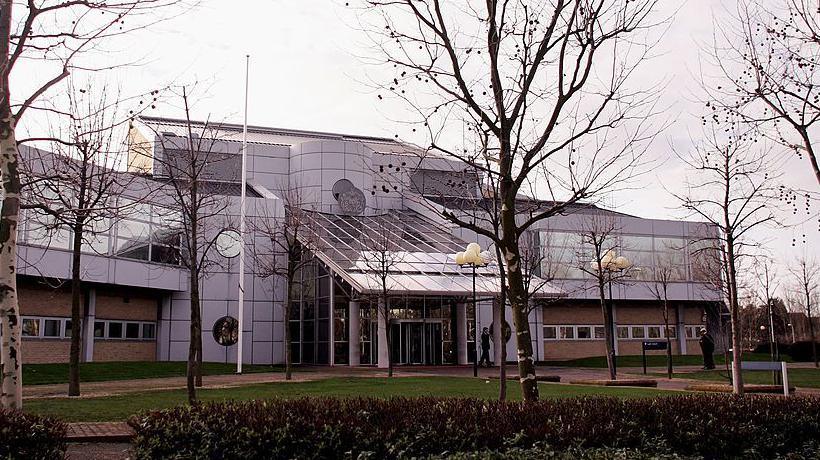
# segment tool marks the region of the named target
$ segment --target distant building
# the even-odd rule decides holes
[[[446,222],[437,211],[480,212],[483,195],[476,178],[463,173],[463,164],[391,139],[258,127],[250,127],[248,139],[248,220],[284,216],[283,192],[298,186],[304,209],[310,209],[312,236],[321,240],[313,263],[301,273],[299,288],[288,300],[281,276],[265,276],[254,262],[257,253],[249,249],[246,266],[243,355],[245,363],[282,363],[284,328],[290,328],[295,363],[387,366],[387,329],[377,320],[374,276],[364,261],[369,255],[365,235],[377,228],[391,234],[392,250],[402,255],[390,274],[393,348],[396,364],[466,364],[474,356],[474,319],[479,329],[492,326],[492,300],[500,286],[493,265],[478,270],[478,309],[471,308],[472,272],[455,264],[453,255],[477,237]],[[589,205],[572,205],[564,214],[539,222],[527,236],[543,259],[535,269],[530,322],[536,361],[546,361],[605,355],[603,320],[598,295],[590,277],[578,268],[590,262],[578,235],[590,219],[607,219],[613,224],[619,253],[629,257],[637,270],[612,286],[617,354],[639,354],[641,341],[673,337],[675,353],[697,353],[697,330],[712,322],[720,296],[703,264],[704,238],[716,231],[702,223],[639,218]],[[84,256],[83,360],[187,360],[189,334],[189,291],[186,271],[180,264],[180,218],[168,199],[153,199],[100,235]],[[21,221],[19,279],[26,363],[67,361],[70,316],[68,231],[47,233],[47,217],[26,213]],[[218,334],[237,317],[238,265],[235,256],[213,251],[214,264],[202,286],[203,347],[205,361],[234,362],[237,344]],[[158,157],[167,158],[188,145],[188,131],[183,120],[143,117],[136,120],[130,133],[129,167],[145,184],[162,182],[164,174]],[[219,164],[210,165],[208,193],[224,195],[230,204],[227,217],[237,217],[242,126],[221,124],[210,131],[213,147],[222,154]],[[659,304],[651,292],[655,264],[670,264],[674,271],[668,294],[674,307],[669,330],[665,330]],[[264,243],[251,224],[247,247]],[[137,190],[123,190],[120,200],[141,199]],[[515,360],[515,339],[507,343],[507,359]],[[283,308],[291,308],[291,324],[283,324]],[[525,205],[548,205],[522,196]]]

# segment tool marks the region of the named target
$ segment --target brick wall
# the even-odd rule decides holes
[[[566,360],[594,356],[602,356],[606,355],[606,349],[604,340],[590,340],[586,341],[580,340],[573,341],[552,340],[543,342],[544,360]]]
[[[156,341],[150,341],[107,340],[96,340],[94,346],[94,352],[93,357],[95,361],[156,361]]]
[[[68,362],[70,350],[70,340],[52,339],[30,339],[24,338],[22,342],[22,352],[23,362],[36,364],[41,363],[51,363]]]
[[[143,295],[133,295],[127,292],[120,293],[116,293],[109,291],[98,291],[96,298],[96,319],[150,321],[156,321],[158,312],[158,302],[156,297],[150,297]]]
[[[71,317],[71,296],[70,292],[63,288],[57,289],[50,288],[45,286],[39,287],[35,285],[22,285],[18,287],[18,298],[22,316],[38,316]]]

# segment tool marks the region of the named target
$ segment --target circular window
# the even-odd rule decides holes
[[[508,322],[504,321],[503,320],[502,335],[505,343],[509,342],[511,338],[511,328]],[[494,326],[494,323],[491,323],[489,330],[491,339],[495,337],[493,330]]]
[[[215,322],[213,329],[213,336],[215,341],[221,345],[226,346],[231,346],[236,344],[238,340],[239,324],[236,318],[229,316],[224,316]]]
[[[233,258],[239,255],[241,247],[241,238],[238,232],[231,230],[225,230],[217,238],[215,244],[218,253],[224,257],[229,258]]]

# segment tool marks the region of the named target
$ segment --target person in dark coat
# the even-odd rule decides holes
[[[480,366],[485,366],[485,364],[488,368],[491,364],[489,355],[490,345],[490,335],[489,331],[487,327],[484,327],[481,336],[481,355],[479,363]]]
[[[702,352],[704,365],[702,369],[708,370],[715,369],[715,365],[713,355],[715,348],[714,338],[708,333],[706,329],[700,329],[700,335],[699,344]]]

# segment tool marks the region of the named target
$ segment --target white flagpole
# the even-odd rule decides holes
[[[240,239],[239,266],[238,320],[237,368],[236,373],[241,375],[243,360],[244,298],[245,258],[246,209],[246,164],[247,136],[248,126],[247,122],[248,106],[249,66],[250,55],[246,55],[246,69],[245,90],[244,113],[241,167],[240,217],[239,229]]]

